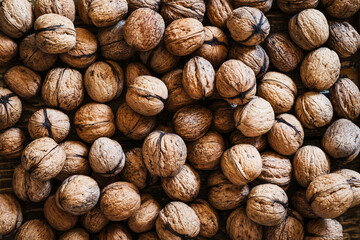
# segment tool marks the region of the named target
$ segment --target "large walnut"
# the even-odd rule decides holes
[[[277,5],[280,9],[282,11],[289,14],[294,14],[306,9],[312,8],[316,8],[318,6],[319,0],[305,0],[301,1],[295,0],[277,0]]]
[[[19,120],[21,116],[22,112],[22,103],[21,101],[13,92],[6,88],[0,87],[0,130],[1,130],[14,126]]]
[[[244,6],[256,8],[260,10],[264,13],[268,12],[271,8],[273,3],[273,0],[233,0],[233,4],[234,8],[244,7]]]
[[[55,234],[51,227],[44,221],[42,220],[36,219],[32,219],[34,220],[29,220],[22,225],[16,234],[13,240],[55,240]]]
[[[330,30],[330,34],[328,42],[329,47],[335,51],[339,56],[341,58],[346,58],[356,53],[360,45],[360,35],[353,26],[346,22],[334,21],[330,21],[329,24]]]
[[[211,24],[220,28],[225,28],[226,26],[226,22],[232,13],[233,9],[231,1],[227,0],[209,0],[206,7],[207,12],[207,16],[210,21]]]
[[[209,238],[213,237],[219,230],[220,226],[220,219],[216,210],[212,208],[210,204],[206,201],[202,199],[195,199],[190,205],[190,206],[195,212],[198,216],[200,220],[200,230],[199,235],[204,237]]]
[[[10,158],[16,158],[20,157],[22,152],[25,147],[26,136],[24,132],[19,128],[10,128],[0,133],[0,155],[1,157]]]
[[[13,195],[9,194],[2,193],[1,195],[0,193],[0,234],[1,236],[10,235],[18,230],[21,225],[23,220],[23,216],[20,203],[18,201]]]
[[[40,16],[45,14],[52,13],[58,14],[64,16],[68,18],[74,23],[76,11],[75,10],[75,4],[73,0],[37,0],[36,2],[35,0],[34,10],[36,18]]]
[[[12,60],[16,57],[18,51],[18,47],[17,43],[10,38],[4,34],[0,32],[0,66],[4,65]]]
[[[247,137],[238,130],[236,130],[230,134],[230,140],[229,138],[231,145],[244,144],[248,144],[252,145],[259,151],[260,151],[264,150],[267,146],[268,145],[267,143],[266,134],[255,137]]]
[[[347,0],[343,1],[337,0],[332,1],[328,0],[321,0],[321,1],[323,5],[326,9],[329,14],[330,15],[335,18],[344,19],[350,18],[351,17],[357,13],[360,8],[360,4],[358,1],[354,0]]]
[[[161,3],[161,14],[167,24],[170,24],[172,21],[183,18],[193,18],[199,20],[201,23],[205,14],[206,9],[205,2],[202,0],[162,0]]]
[[[106,225],[107,225],[109,221],[106,217],[102,212],[99,206],[96,206],[93,208],[85,214],[81,216],[80,221],[81,225],[88,231],[91,233],[97,233],[104,229]]]
[[[130,234],[124,226],[118,223],[113,223],[109,225],[106,228],[101,231],[99,236],[99,240],[107,240],[111,239],[112,240],[132,240],[131,234]]]
[[[291,206],[303,216],[303,217],[308,218],[318,218],[318,217],[313,211],[309,202],[306,198],[306,189],[304,188],[300,188],[294,193],[291,199]]]
[[[331,240],[342,240],[343,238],[343,230],[342,226],[337,220],[333,219],[320,218],[313,220],[309,221],[306,225],[306,232],[305,239],[308,240],[315,240],[322,239]]]

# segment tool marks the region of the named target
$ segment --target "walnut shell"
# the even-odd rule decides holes
[[[260,10],[264,13],[268,12],[271,8],[273,3],[273,0],[254,0],[256,1],[250,0],[233,0],[233,4],[234,8],[245,7],[251,7],[256,8]]]
[[[74,240],[72,239],[81,240],[88,240],[90,239],[90,235],[84,229],[80,228],[74,228],[62,234],[59,238],[59,240]]]
[[[210,204],[206,201],[202,199],[195,199],[190,205],[190,206],[195,212],[198,216],[200,220],[200,230],[199,235],[203,237],[210,238],[214,236],[219,230],[220,226],[220,219],[216,210],[212,208]]]
[[[80,222],[83,227],[88,231],[91,233],[97,233],[101,231],[101,230],[105,228],[109,221],[106,217],[102,212],[98,206],[96,206],[93,208],[85,214],[80,217]]]
[[[308,218],[318,218],[318,217],[313,211],[310,204],[306,198],[306,189],[302,188],[300,188],[294,193],[291,199],[291,204],[294,209],[300,213],[303,217]]]
[[[353,170],[347,169],[341,169],[336,171],[333,173],[337,173],[343,176],[351,187],[351,188],[353,192],[353,200],[351,205],[350,208],[360,205],[360,173],[357,172]]]
[[[36,2],[35,0],[34,10],[36,18],[40,17],[40,16],[45,14],[52,13],[58,14],[64,16],[68,18],[74,23],[76,11],[75,9],[75,5],[74,1],[70,0],[54,0],[56,1],[48,0],[37,0]]]
[[[210,106],[210,108],[213,112],[213,121],[212,126],[217,132],[222,133],[228,133],[234,130],[235,128],[235,124],[233,116],[234,111],[234,107],[229,104],[226,101],[222,100],[218,100],[220,101],[213,102]]]
[[[351,0],[341,1],[337,0],[333,1],[325,0],[321,0],[322,3],[326,10],[329,15],[335,18],[344,19],[349,18],[356,14],[360,8],[360,3],[357,1]]]
[[[316,8],[318,6],[319,0],[305,0],[300,2],[297,0],[277,0],[277,5],[280,9],[282,11],[289,14],[294,14],[306,9],[312,8]]]
[[[143,63],[139,62],[132,62],[127,65],[125,73],[125,78],[126,86],[130,86],[133,82],[134,79],[139,76],[146,75],[151,75],[150,71],[148,69]]]
[[[236,130],[230,134],[230,141],[231,145],[244,144],[248,144],[252,145],[259,151],[260,151],[264,150],[267,146],[268,145],[267,142],[266,135],[262,135],[255,137],[247,137],[240,132],[242,131]]]
[[[15,125],[19,120],[21,116],[22,112],[22,103],[21,101],[13,92],[6,88],[0,87],[0,130],[6,129]]]
[[[26,240],[30,239],[43,240],[55,240],[55,234],[51,227],[44,221],[42,220],[36,219],[32,219],[34,220],[29,220],[22,225],[15,236],[14,240]]]
[[[211,24],[217,27],[221,28],[225,28],[227,19],[229,18],[232,13],[233,9],[231,1],[227,0],[209,0],[206,7],[207,12],[207,16],[210,21]]]
[[[342,240],[343,238],[343,230],[342,226],[337,220],[333,219],[326,219],[321,218],[309,221],[306,225],[306,232],[305,239],[308,240],[316,240],[320,239],[333,240]]]
[[[156,232],[150,231],[151,232],[144,233],[140,235],[139,234],[138,240],[159,240],[158,236],[157,236]]]
[[[16,158],[20,157],[22,152],[25,147],[26,136],[24,132],[19,128],[10,128],[0,133],[0,156],[6,158]]]
[[[104,229],[101,232],[99,236],[99,240],[106,240],[110,239],[115,240],[132,240],[132,238],[130,234],[125,227],[118,223],[112,223]]]
[[[161,3],[161,0],[127,0],[129,9],[130,13],[131,12],[139,8],[149,8],[155,11],[158,11]]]
[[[14,233],[19,229],[21,225],[23,220],[23,216],[20,203],[18,201],[14,196],[10,194],[2,193],[0,196],[0,235],[3,236],[10,235]]]
[[[18,51],[18,47],[17,43],[10,38],[4,34],[0,32],[0,66],[2,66],[6,64],[12,60],[16,57]]]
[[[341,58],[346,58],[356,53],[360,45],[360,35],[353,26],[352,26],[347,22],[334,21],[330,21],[329,24],[330,30],[330,34],[328,42],[329,47],[335,51],[339,56]]]
[[[162,0],[161,3],[161,10],[160,12],[164,19],[167,24],[169,24],[173,21],[178,19],[187,18],[192,18],[202,22],[205,14],[206,10],[205,2],[202,0]]]

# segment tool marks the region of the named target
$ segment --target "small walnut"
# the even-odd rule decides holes
[[[153,175],[162,177],[166,177],[175,176],[179,172],[181,168],[185,163],[187,156],[187,149],[185,144],[182,138],[175,134],[171,133],[167,133],[160,131],[154,131],[148,135],[144,141],[142,149],[142,153],[145,164],[149,172]]]
[[[187,18],[192,18],[202,22],[205,14],[206,9],[205,2],[202,0],[162,0],[161,11],[160,11],[166,23],[169,24],[173,21],[178,19]]]
[[[126,182],[115,182],[111,184],[102,189],[101,194],[100,201],[99,199],[100,204],[100,208],[106,217],[108,219],[112,221],[122,221],[127,219],[131,216],[140,208],[141,200],[139,192],[136,186],[130,183]]]
[[[271,63],[279,70],[283,72],[289,72],[295,70],[302,61],[304,57],[302,50],[291,40],[290,36],[286,33],[271,33],[265,41],[264,46],[269,56]]]
[[[30,135],[32,139],[36,139],[44,137],[49,137],[53,139],[57,142],[61,142],[68,136],[70,129],[70,121],[68,116],[64,113],[60,111],[55,109],[44,108],[35,112],[30,118],[28,122],[28,130]]]
[[[274,124],[271,130],[268,132],[267,137],[269,145],[277,152],[280,154],[288,156],[293,154],[302,146],[304,139],[304,131],[302,126],[299,120],[294,116],[290,114],[285,113],[277,116]]]
[[[246,239],[261,240],[263,235],[263,227],[260,225],[254,222],[246,215],[246,211],[245,208],[241,207],[232,212],[229,216],[226,222],[226,230],[231,240],[235,240],[239,239],[239,237]]]
[[[319,0],[306,0],[302,1],[294,0],[277,0],[277,5],[280,9],[282,11],[289,14],[294,14],[306,9],[315,8],[318,6]]]
[[[346,212],[351,205],[353,200],[353,192],[351,187],[343,176],[339,174],[335,173],[332,173],[320,176],[319,176],[312,181],[309,185],[306,192],[306,197],[314,212],[317,216],[324,218],[335,218]]]
[[[15,125],[19,120],[21,116],[22,112],[22,103],[21,101],[13,92],[6,88],[0,87],[0,130],[6,129]]]
[[[125,41],[132,47],[139,51],[148,51],[155,48],[160,42],[163,36],[165,29],[165,23],[161,15],[155,11],[151,9],[147,8],[139,8],[130,14],[130,15],[127,19],[125,24],[123,28],[123,32]]]
[[[207,12],[207,16],[210,21],[211,24],[217,27],[221,28],[225,28],[227,19],[229,18],[232,13],[233,9],[231,1],[227,0],[209,0],[206,7]]]
[[[226,25],[230,32],[232,38],[236,41],[244,45],[249,46],[254,46],[259,44],[264,41],[265,38],[269,35],[270,29],[270,25],[265,15],[261,11],[256,8],[250,7],[241,7],[234,9],[231,15],[228,19]]]
[[[90,177],[83,175],[72,175],[63,181],[61,185],[58,189],[56,193],[56,203],[59,208],[74,215],[83,215],[89,211],[95,206],[99,199],[100,195],[100,189],[96,181]]]
[[[23,36],[32,29],[34,21],[34,17],[32,9],[32,5],[29,1],[25,0],[3,0],[0,6],[0,30],[4,33],[10,37],[15,38],[19,38]]]
[[[217,132],[222,133],[229,133],[235,129],[235,124],[233,116],[234,110],[234,108],[224,100],[218,100],[220,101],[213,102],[210,106],[210,108],[213,112],[213,121],[212,126]]]
[[[273,109],[270,103],[262,98],[258,97],[254,97],[250,102],[243,106],[239,106],[235,109],[234,116],[235,124],[236,128],[242,132],[245,136],[250,137],[256,137],[262,135],[266,133],[273,127],[275,118],[275,114]]]
[[[161,3],[161,0],[127,0],[129,9],[130,12],[134,11],[139,8],[149,8],[155,11],[158,11]]]
[[[104,104],[92,103],[88,103],[83,106],[75,113],[74,122],[78,136],[84,141],[90,143],[94,141],[100,137],[111,137],[115,132],[116,128],[114,120],[114,115],[110,107]]]
[[[216,73],[216,88],[222,98],[232,104],[241,105],[245,104],[251,100],[254,96],[256,92],[256,79],[254,71],[249,67],[239,60],[228,60],[222,64]]]
[[[246,213],[249,218],[253,221],[261,225],[268,226],[275,226],[281,223],[287,216],[288,198],[284,190],[278,186],[273,184],[262,184],[252,188],[248,197],[246,209]]]
[[[360,205],[360,173],[357,172],[349,169],[341,169],[336,171],[333,173],[337,173],[343,176],[351,187],[351,188],[353,192],[353,200],[351,205],[350,208],[355,206]]]
[[[148,69],[143,63],[139,62],[132,62],[127,65],[125,73],[125,78],[126,86],[130,86],[133,82],[134,79],[139,76],[146,75],[151,75],[150,71]]]
[[[171,24],[169,24],[165,30],[164,37],[164,42],[168,51],[173,54],[179,56],[183,56],[188,55],[192,53],[202,46],[205,40],[204,28],[201,22],[195,19],[191,18],[184,18],[173,21]]]
[[[62,234],[59,238],[59,240],[74,240],[72,239],[81,240],[88,240],[90,239],[90,235],[84,229],[80,228],[74,228]]]
[[[51,13],[43,15],[36,19],[34,25],[36,45],[42,51],[49,54],[53,54],[66,53],[74,47],[76,43],[76,33],[73,22],[67,18],[63,16],[56,14]]]
[[[295,210],[299,212],[303,217],[308,218],[318,218],[318,217],[313,211],[309,202],[307,201],[306,196],[306,189],[302,188],[300,189],[298,189],[293,195],[291,199],[291,206],[295,208]]]
[[[194,141],[204,136],[210,127],[212,122],[213,117],[211,111],[205,107],[198,105],[190,105],[182,108],[178,110],[172,118],[174,126],[175,133],[179,134],[185,141]]]
[[[14,240],[27,240],[31,239],[42,240],[55,240],[55,234],[51,227],[44,221],[42,220],[37,219],[33,219],[26,222],[22,225],[15,236]]]
[[[0,133],[0,156],[6,158],[16,158],[20,157],[22,152],[25,147],[26,136],[24,132],[19,128],[10,128]]]
[[[343,239],[343,230],[342,226],[337,220],[333,219],[328,219],[321,218],[309,221],[306,225],[306,232],[305,239],[308,240],[329,239],[339,240]]]
[[[10,235],[16,232],[22,224],[23,218],[21,207],[20,203],[18,201],[13,195],[9,194],[2,193],[0,196],[0,235],[2,236],[6,235]]]
[[[360,35],[353,26],[352,26],[347,22],[334,21],[330,21],[329,24],[330,30],[330,34],[328,42],[329,47],[335,51],[339,56],[341,58],[346,58],[356,53],[360,45]]]
[[[158,217],[156,221],[156,231],[160,239],[163,240],[169,239],[176,240],[180,240],[186,238],[195,238],[199,234],[200,230],[200,220],[195,211],[190,207],[182,202],[174,201],[167,204],[160,212]]]
[[[4,34],[0,32],[0,66],[2,66],[6,64],[12,60],[16,57],[18,51],[18,47],[17,43],[12,40],[12,39],[8,37]]]
[[[58,14],[64,16],[68,18],[74,23],[76,11],[75,8],[75,4],[73,0],[54,0],[56,1],[50,0],[37,0],[36,2],[35,0],[34,10],[36,18],[40,17],[40,16],[45,14],[52,13]]]
[[[159,240],[159,238],[156,233],[157,232],[149,231],[151,232],[144,233],[140,235],[139,234],[138,240]]]
[[[344,164],[348,163],[352,161],[356,158],[359,153],[360,149],[360,128],[352,122],[346,119],[339,119],[331,124],[324,134],[322,140],[322,145],[324,149],[329,155],[335,159],[342,161]]]
[[[260,151],[264,150],[267,146],[268,145],[267,143],[266,134],[255,137],[247,137],[240,132],[242,131],[236,130],[230,134],[230,141],[231,145],[244,144],[248,144],[252,145],[259,151]]]
[[[98,206],[96,206],[93,208],[85,214],[80,217],[80,222],[83,227],[88,231],[91,233],[97,233],[104,229],[106,225],[107,225],[109,221],[106,217],[102,212]]]
[[[100,232],[99,239],[100,240],[110,240],[108,239],[115,240],[132,240],[131,234],[129,233],[125,227],[118,223],[112,223]]]
[[[360,4],[358,1],[354,0],[347,0],[343,1],[337,0],[332,1],[328,0],[321,0],[322,4],[326,9],[327,13],[334,18],[345,19],[349,18],[356,14],[360,8]]]
[[[200,230],[199,235],[203,237],[210,238],[214,236],[219,230],[220,226],[220,219],[218,214],[215,209],[212,208],[210,204],[206,201],[202,199],[195,199],[190,205],[190,206],[195,212],[198,216],[200,220]]]

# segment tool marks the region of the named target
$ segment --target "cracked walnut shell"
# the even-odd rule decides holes
[[[45,14],[52,13],[58,14],[64,16],[68,18],[74,23],[76,11],[75,8],[75,4],[73,0],[36,0],[34,6],[34,10],[36,18],[40,17],[40,16]]]
[[[206,201],[202,199],[195,199],[190,205],[190,206],[195,212],[198,216],[200,220],[200,230],[199,235],[203,237],[210,238],[214,236],[219,230],[220,226],[220,219],[216,210],[212,208],[210,204]]]
[[[6,88],[0,87],[0,130],[6,129],[15,125],[19,120],[21,116],[22,112],[22,103],[21,101],[13,92]]]
[[[160,12],[164,19],[167,24],[169,24],[173,21],[178,19],[187,18],[192,18],[202,22],[205,14],[206,10],[205,2],[202,0],[162,0],[161,3],[161,10]]]
[[[19,229],[21,225],[23,220],[23,216],[20,203],[18,201],[14,196],[10,194],[2,193],[0,196],[0,235],[3,236],[10,235],[15,232]]]
[[[24,132],[19,128],[10,128],[0,133],[0,156],[6,158],[10,159],[11,158],[16,158],[20,157],[22,152],[25,147],[26,136]]]
[[[32,219],[34,220],[29,220],[22,225],[16,234],[14,238],[14,240],[26,240],[30,239],[43,240],[54,240],[56,239],[55,234],[53,230],[45,221],[37,219]]]

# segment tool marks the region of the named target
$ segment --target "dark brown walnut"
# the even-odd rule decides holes
[[[333,173],[337,173],[343,176],[351,187],[351,188],[353,192],[353,200],[351,205],[350,208],[354,207],[360,204],[360,173],[350,169],[341,169],[336,171]]]
[[[306,197],[314,212],[317,216],[324,218],[335,218],[346,212],[351,205],[353,200],[353,193],[352,189],[350,185],[343,176],[337,173],[332,173],[324,175],[315,178],[309,185],[306,191]]]
[[[306,225],[306,230],[305,239],[308,240],[315,240],[322,239],[331,240],[339,240],[343,239],[343,229],[341,223],[334,219],[328,219],[320,218],[313,220],[309,221]]]
[[[300,188],[295,192],[291,198],[291,206],[297,211],[305,218],[316,218],[318,217],[313,211],[310,204],[309,203],[306,198],[306,189],[304,188]]]
[[[100,208],[106,217],[108,219],[112,221],[122,221],[127,219],[135,213],[139,209],[141,204],[141,200],[139,192],[136,186],[130,183],[126,182],[115,182],[111,184],[102,189],[100,198],[99,203],[100,201]]]
[[[100,195],[100,189],[96,181],[90,177],[83,175],[72,175],[63,181],[61,185],[58,189],[56,193],[56,203],[58,207],[62,210],[75,215],[82,215],[86,213],[91,210],[95,206],[99,199]]]
[[[181,56],[189,55],[195,51],[203,45],[205,38],[204,28],[201,22],[195,19],[191,18],[183,18],[174,21],[166,27],[164,35],[164,42],[166,47],[168,51],[174,55]]]
[[[143,194],[142,196],[141,194],[141,205],[139,209],[128,219],[128,225],[130,229],[134,232],[139,233],[148,231],[151,229],[155,226],[155,222],[158,216],[161,209],[161,206],[156,199],[154,199],[151,195],[147,194]]]
[[[325,151],[333,158],[341,161],[345,164],[350,162],[354,160],[358,156],[360,149],[360,128],[352,122],[346,119],[339,119],[331,124],[324,134],[322,140],[322,145]]]
[[[158,11],[161,3],[161,0],[127,0],[128,4],[129,12],[131,12],[139,8],[149,8],[155,11]]]
[[[356,53],[360,45],[360,35],[353,26],[347,22],[333,21],[329,21],[330,33],[328,43],[329,47],[335,51],[339,56],[341,58],[346,58]]]
[[[227,101],[232,104],[238,105],[242,105],[248,103],[254,96],[256,92],[256,79],[254,71],[240,60],[235,60],[231,59],[223,63],[220,67],[216,73],[216,88],[221,97],[222,97]]]
[[[204,1],[202,0],[162,0],[161,3],[161,10],[160,12],[166,23],[169,24],[173,21],[178,19],[187,18],[192,18],[202,22],[206,11],[206,6]]]
[[[226,230],[231,240],[235,240],[239,239],[239,237],[246,239],[261,240],[263,235],[263,227],[260,225],[254,222],[246,215],[246,211],[244,207],[240,207],[232,212],[229,216],[226,222]]]
[[[235,128],[235,123],[233,118],[234,108],[224,100],[218,100],[220,101],[213,102],[210,106],[210,108],[213,112],[213,121],[212,126],[217,132],[222,133],[228,133],[234,130]]]
[[[316,8],[318,6],[319,0],[306,0],[302,1],[294,0],[277,0],[277,5],[280,9],[282,11],[289,14],[294,14],[306,9],[312,8]]]
[[[127,19],[125,24],[123,28],[123,32],[125,41],[132,47],[139,51],[148,51],[154,49],[160,42],[163,36],[165,29],[165,23],[161,15],[155,11],[151,9],[147,8],[139,8],[130,14],[130,15]]]
[[[191,203],[190,206],[195,212],[198,216],[200,220],[200,230],[199,235],[206,238],[210,238],[216,235],[216,234],[219,230],[220,226],[220,219],[218,214],[215,209],[212,208],[210,204],[206,201],[202,199],[197,199]]]
[[[51,191],[52,186],[50,181],[40,181],[30,177],[30,174],[23,168],[20,163],[14,170],[12,181],[13,190],[15,194],[19,199],[23,201],[40,202],[46,199],[49,195]]]
[[[236,128],[242,132],[245,136],[250,137],[256,137],[262,135],[266,133],[273,127],[275,118],[275,114],[273,109],[270,103],[264,99],[259,97],[255,97],[246,104],[247,105],[239,106],[235,109],[234,115],[234,119]]]
[[[179,135],[186,141],[194,141],[204,136],[210,127],[212,122],[213,118],[211,111],[207,108],[199,105],[188,105],[178,110],[174,115],[172,119],[174,126],[174,131]]]
[[[133,82],[134,79],[139,76],[146,75],[151,75],[150,71],[148,69],[143,63],[139,62],[132,62],[127,65],[125,73],[125,78],[126,86],[130,86]]]
[[[144,233],[140,235],[139,234],[138,240],[159,240],[158,236],[157,236],[156,232],[150,231],[151,232]]]
[[[208,195],[208,200],[211,205],[215,208],[219,210],[231,210],[236,208],[245,203],[248,196],[250,190],[248,185],[239,186],[231,183],[221,171],[216,171],[210,175],[208,179],[207,184],[209,188]]]
[[[0,7],[0,23],[1,21],[0,30],[10,37],[15,38],[19,38],[23,36],[32,29],[34,21],[34,17],[32,9],[32,6],[30,2],[26,0],[15,0],[17,1],[9,0],[3,0]]]
[[[341,1],[337,0],[333,1],[327,0],[322,0],[321,2],[326,9],[327,13],[334,18],[345,19],[349,18],[356,14],[357,12],[360,8],[360,3],[357,1],[351,0]]]
[[[167,133],[160,131],[154,131],[148,135],[144,141],[142,149],[142,154],[146,167],[151,174],[157,176],[164,177],[168,177],[175,176],[179,172],[181,168],[185,163],[187,156],[187,149],[185,143],[181,137],[175,134],[171,133]]]
[[[79,0],[77,5],[78,13],[83,22],[88,25],[92,24],[98,27],[108,27],[114,25],[119,21],[125,17],[128,12],[128,5],[126,0],[95,0],[91,1],[85,0]]]
[[[124,226],[118,223],[113,223],[109,225],[106,228],[101,231],[99,236],[99,240],[132,240],[131,234],[130,234]]]
[[[157,125],[155,129],[156,130],[165,132],[170,133],[174,133],[173,126],[173,125],[172,121],[165,121],[167,122],[163,122]]]
[[[1,236],[10,235],[16,232],[22,224],[23,218],[21,207],[20,203],[18,201],[14,196],[10,194],[2,193],[0,196],[0,234]]]
[[[54,231],[52,229],[45,221],[37,219],[32,219],[34,220],[29,220],[22,225],[16,234],[14,240],[54,240],[56,239]]]
[[[269,34],[270,30],[270,25],[265,15],[259,10],[255,8],[251,7],[240,7],[232,11],[231,15],[228,19],[226,25],[230,32],[232,38],[237,42],[247,46],[254,46],[262,43]]]
[[[54,0],[56,1],[50,0],[37,0],[36,2],[35,0],[34,10],[36,18],[40,16],[45,14],[52,13],[58,14],[64,16],[68,18],[74,23],[76,11],[75,9],[75,5],[74,1],[70,0]]]
[[[68,135],[70,131],[70,120],[68,116],[64,113],[58,110],[54,109],[47,108],[43,108],[35,112],[30,118],[28,122],[28,130],[30,135],[32,139],[36,139],[44,137],[49,137],[53,139],[57,142],[63,141]]]
[[[100,137],[111,137],[115,132],[116,128],[114,119],[114,115],[111,109],[108,105],[96,103],[88,103],[83,106],[75,113],[74,122],[77,134],[84,141],[90,143],[94,141]]]
[[[176,240],[180,240],[186,238],[195,238],[199,234],[200,230],[200,220],[195,211],[190,207],[182,202],[174,201],[167,204],[160,212],[158,217],[156,221],[156,231],[158,235],[160,240],[170,240],[168,239]]]
[[[12,40],[12,39],[8,37],[4,34],[0,32],[0,66],[2,66],[6,64],[16,57],[18,51],[18,47],[17,43]]]
[[[55,177],[63,168],[66,157],[65,151],[51,138],[47,137],[42,137],[34,140],[28,145],[26,147],[22,153],[21,160],[22,165],[29,173],[31,177],[37,180],[42,181],[46,181],[51,179]]]
[[[353,121],[359,116],[360,112],[360,92],[358,87],[353,81],[348,78],[339,78],[335,83],[330,89],[330,99],[336,113],[340,117],[347,118]]]
[[[96,233],[100,232],[101,230],[105,228],[109,221],[106,217],[102,212],[98,206],[96,206],[93,208],[85,214],[80,217],[80,222],[83,227],[89,232],[93,234]]]
[[[81,240],[89,240],[90,238],[90,237],[89,233],[84,230],[85,229],[79,228],[74,228],[62,234],[59,238],[59,240],[74,240],[72,239]]]
[[[287,216],[288,198],[284,190],[278,186],[273,184],[263,184],[253,187],[249,194],[247,202],[246,211],[247,216],[253,221],[261,225],[266,226],[275,226],[281,223]]]
[[[34,25],[36,45],[42,51],[49,54],[53,54],[66,53],[74,47],[76,43],[76,33],[74,25],[72,21],[65,17],[57,14],[50,13],[43,15],[36,19]]]
[[[168,97],[168,91],[166,85],[159,79],[155,77],[151,76],[144,75],[135,78],[133,83],[128,87],[126,95],[126,103],[136,112],[142,115],[147,116],[154,116],[161,112],[164,108],[165,102]]]
[[[256,8],[260,10],[264,13],[268,12],[271,8],[273,3],[273,0],[254,0],[256,1],[250,0],[233,0],[233,5],[235,9],[241,7],[251,7]]]
[[[295,43],[301,48],[305,50],[312,50],[324,44],[328,40],[329,36],[329,26],[326,18],[323,13],[318,10],[314,9],[306,9],[295,15],[291,18],[288,24],[288,28],[290,36]]]
[[[20,157],[22,152],[25,147],[26,136],[24,132],[19,128],[10,128],[0,133],[0,156],[6,158],[16,158]]]
[[[6,88],[0,87],[0,130],[6,129],[13,126],[17,123],[21,116],[22,112],[22,103],[21,101],[13,92]]]
[[[244,144],[249,144],[254,146],[259,152],[263,150],[267,147],[268,144],[267,143],[266,135],[262,135],[255,137],[247,137],[240,132],[242,131],[236,130],[232,132],[230,136],[230,141],[231,145]]]
[[[294,157],[293,162],[294,174],[297,181],[302,187],[307,187],[310,183],[312,181],[319,176],[329,174],[330,172],[330,159],[322,149],[318,147],[310,145],[306,145],[308,146],[301,147],[296,153]]]
[[[20,59],[25,66],[32,69],[32,70],[39,71],[45,71],[49,69],[54,65],[58,58],[58,55],[52,54],[48,54],[43,52],[37,47],[35,38],[35,34],[31,34],[22,40],[19,47],[19,51]]]
[[[101,175],[94,172],[92,172],[90,176],[97,182],[100,188],[101,189],[112,183],[119,181],[120,181],[120,179],[119,175],[111,176],[113,177],[105,177]]]
[[[48,197],[44,204],[44,214],[45,218],[52,228],[59,231],[66,231],[72,229],[77,224],[79,216],[73,215],[60,209],[56,204],[56,202],[55,195],[50,195],[52,196]]]
[[[341,67],[340,60],[336,52],[329,49],[325,47],[323,47],[309,53],[304,59],[301,65],[300,72],[302,82],[305,86],[307,88],[311,90],[321,91],[329,89],[337,80],[340,74],[340,69]]]
[[[302,126],[299,120],[293,115],[284,113],[276,117],[275,122],[271,130],[268,132],[267,137],[269,145],[278,153],[284,155],[288,156],[293,154],[303,145],[304,137],[304,131]]]
[[[121,172],[124,167],[125,163],[125,153],[124,153],[121,145],[116,141],[106,137],[101,137],[95,140],[90,149],[89,154],[89,162],[91,167],[93,171],[105,177],[109,177],[114,176]]]
[[[279,70],[283,72],[289,72],[295,70],[302,61],[304,57],[302,50],[291,40],[290,36],[286,33],[271,33],[264,43],[264,47],[269,56],[271,63]]]
[[[211,24],[217,27],[221,28],[225,28],[227,19],[229,18],[232,13],[233,9],[231,1],[227,0],[208,0],[206,8],[207,12],[207,16],[210,21]]]

